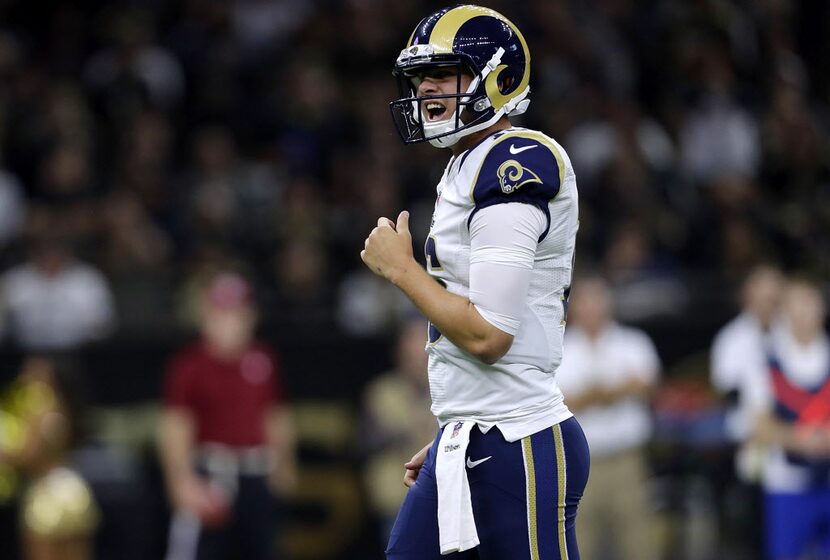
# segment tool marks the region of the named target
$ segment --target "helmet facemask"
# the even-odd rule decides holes
[[[485,110],[489,105],[483,107],[481,102],[485,97],[475,94],[480,79],[464,61],[459,60],[453,63],[447,61],[431,64],[423,64],[403,69],[395,69],[394,73],[398,83],[400,98],[390,104],[393,120],[403,141],[408,144],[427,140],[441,147],[448,147],[456,142],[446,143],[447,136],[486,120],[487,115],[486,111],[475,111],[475,105]],[[418,95],[418,80],[416,76],[419,71],[425,71],[431,68],[445,68],[452,69],[456,75],[456,93],[429,95]],[[451,99],[455,101],[455,110],[450,114],[442,115],[442,120],[430,121],[425,113],[425,108],[431,100],[446,101]],[[462,90],[462,77],[464,73],[474,76],[467,90]]]
[[[505,111],[495,111],[486,93],[485,78],[498,64],[504,49],[499,49],[483,71],[476,71],[471,63],[457,55],[430,55],[430,45],[416,45],[401,52],[393,72],[398,82],[400,98],[390,104],[393,120],[402,139],[406,144],[428,141],[435,147],[451,147],[462,137],[492,125],[503,115]],[[454,69],[457,77],[456,93],[418,96],[418,83],[415,77],[417,72],[439,67]],[[440,100],[455,99],[455,111],[440,121],[428,121],[422,110],[431,99]],[[462,73],[474,76],[468,88],[462,92]]]

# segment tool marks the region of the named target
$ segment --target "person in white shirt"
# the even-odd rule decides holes
[[[512,126],[510,117],[524,113],[529,103],[530,52],[517,26],[491,9],[464,4],[435,12],[419,22],[396,61],[395,71],[402,97],[391,103],[393,118],[405,143],[428,141],[435,147],[450,148],[453,154],[437,187],[437,197],[426,249],[427,271],[414,259],[408,212],[400,212],[396,222],[382,216],[366,240],[361,257],[370,270],[399,287],[429,321],[427,349],[431,407],[442,432],[406,465],[405,483],[410,487],[392,530],[386,557],[390,560],[501,558],[552,560],[578,558],[575,529],[578,504],[588,477],[589,453],[584,434],[566,405],[554,378],[562,356],[562,340],[578,222],[578,197],[574,170],[564,148],[542,132]]]
[[[777,313],[782,290],[784,285],[784,278],[779,269],[769,265],[761,265],[752,270],[744,281],[741,291],[741,312],[719,330],[714,339],[711,350],[710,377],[712,386],[732,403],[726,415],[726,434],[733,442],[738,443],[745,441],[751,429],[751,420],[741,405],[739,390],[743,383],[743,376],[753,371],[746,366],[763,355],[763,342]]]
[[[66,241],[55,239],[42,239],[35,244],[30,260],[6,271],[0,278],[0,338],[5,332],[20,347],[29,351],[57,351],[70,350],[109,334],[115,323],[114,303],[109,285],[102,273],[93,267],[74,259]]]
[[[729,450],[724,456],[723,477],[719,482],[718,501],[719,524],[724,538],[721,546],[755,557],[761,556],[763,547],[760,528],[762,524],[762,492],[758,481],[759,461],[756,446],[748,442],[753,428],[751,416],[741,389],[760,370],[754,365],[764,359],[764,341],[778,312],[785,279],[781,271],[772,265],[762,264],[751,270],[742,284],[740,292],[741,312],[719,330],[713,340],[710,353],[710,382],[714,390],[721,395],[725,407],[724,430]],[[730,504],[737,502],[745,505],[738,513]]]
[[[613,321],[611,295],[605,281],[598,277],[577,278],[572,295],[564,344],[564,357],[557,376],[567,404],[583,427],[591,450],[591,476],[580,507],[580,521],[577,532],[582,559],[589,560],[605,558],[611,549],[623,560],[644,560],[656,557],[654,543],[650,530],[650,514],[646,493],[647,474],[645,448],[652,434],[652,422],[647,397],[658,378],[660,361],[653,343],[644,332]]]
[[[766,557],[772,560],[786,560],[803,558],[816,552],[820,558],[830,558],[830,339],[824,328],[826,313],[824,298],[816,285],[800,278],[789,282],[783,292],[781,317],[774,325],[764,343],[765,355],[755,366],[755,375],[743,377],[742,395],[754,420],[752,434],[755,442],[766,447],[761,480],[764,492],[764,534]]]

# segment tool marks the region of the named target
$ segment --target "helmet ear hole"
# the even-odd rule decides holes
[[[501,93],[504,94],[509,90],[513,84],[514,80],[514,76],[506,76],[500,79],[498,83],[498,88]]]

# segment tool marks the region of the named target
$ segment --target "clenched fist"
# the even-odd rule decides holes
[[[374,228],[365,241],[365,247],[360,256],[364,263],[375,273],[396,284],[398,279],[414,262],[411,234],[409,230],[409,215],[408,211],[402,211],[397,218],[397,223],[393,223],[389,218],[379,218],[377,227]]]

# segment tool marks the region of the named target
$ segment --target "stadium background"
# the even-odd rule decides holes
[[[426,146],[404,148],[396,137],[386,105],[396,94],[390,66],[415,23],[441,2],[240,0],[29,2],[0,1],[0,272],[26,261],[30,246],[46,238],[70,242],[79,257],[105,274],[114,297],[117,324],[105,338],[78,348],[91,392],[94,439],[84,451],[108,467],[96,484],[106,514],[99,539],[99,558],[157,558],[164,544],[167,511],[152,440],[165,361],[193,332],[186,313],[191,288],[202,275],[224,265],[243,267],[255,280],[262,313],[261,334],[279,349],[297,415],[302,471],[300,490],[289,506],[282,539],[292,558],[376,558],[380,550],[361,484],[358,438],[361,388],[391,363],[391,336],[403,312],[398,297],[364,272],[357,253],[377,217],[411,209],[417,247],[428,228],[433,189],[447,156]],[[533,0],[524,2],[484,2],[508,15],[524,31],[533,55],[532,105],[519,124],[540,128],[561,141],[574,161],[582,199],[577,268],[602,271],[614,284],[620,318],[651,333],[665,365],[664,380],[654,400],[657,431],[652,449],[654,498],[665,534],[666,558],[714,558],[729,534],[720,530],[721,494],[732,461],[720,429],[721,408],[707,386],[709,344],[714,333],[736,310],[735,287],[751,265],[768,259],[826,281],[830,272],[830,144],[827,131],[830,96],[830,5],[820,0],[604,0],[592,2]],[[0,384],[11,380],[23,351],[6,323],[0,359]],[[14,535],[12,505],[1,506],[0,544]]]

